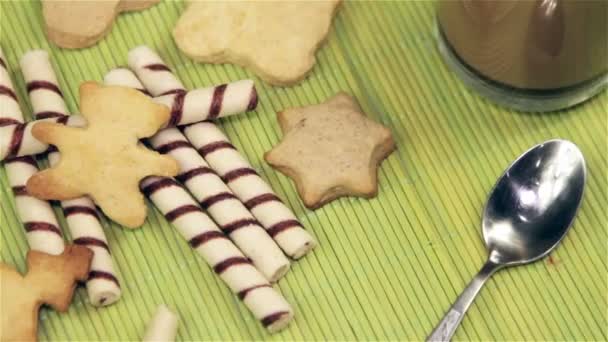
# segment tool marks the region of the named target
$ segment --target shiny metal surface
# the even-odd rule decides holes
[[[426,341],[447,341],[452,337],[468,308],[485,282],[496,271],[503,267],[523,264],[535,261],[545,256],[556,247],[570,228],[582,200],[586,178],[586,168],[583,155],[576,145],[566,140],[551,140],[535,146],[518,158],[506,171],[494,186],[485,207],[482,220],[483,236],[489,252],[488,260],[430,335]]]

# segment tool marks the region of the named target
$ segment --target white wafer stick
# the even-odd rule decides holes
[[[121,297],[121,291],[118,279],[115,274],[114,267],[105,235],[94,204],[87,196],[66,201],[60,201],[74,243],[86,246],[94,252],[86,285],[89,298],[93,306],[105,306],[115,302]],[[47,54],[43,51],[33,51],[24,55],[21,61],[24,77],[28,83],[29,95],[36,119],[52,118],[64,120],[68,118],[65,104],[57,83],[55,74],[52,68]],[[60,158],[59,152],[53,151],[48,156],[51,167],[58,163]]]
[[[309,233],[305,231],[294,215],[280,200],[271,189],[257,174],[234,147],[225,157],[232,157],[227,165],[218,164],[218,160],[222,159],[225,151],[213,153],[216,158],[212,158],[216,165],[209,160],[203,154],[203,157],[215,172],[223,177],[227,175],[242,176],[240,180],[234,179],[224,180],[233,192],[249,209],[288,256],[295,258],[302,257],[317,244]],[[129,51],[129,64],[145,86],[154,97],[164,93],[180,93],[185,91],[183,86],[166,66],[161,70],[157,67],[150,68],[149,65],[165,65],[161,58],[149,48],[143,46]],[[232,147],[228,140],[213,123],[204,123],[206,127],[211,127],[213,132],[219,132],[220,141],[216,139],[215,142]],[[192,129],[188,127],[186,130],[191,132],[194,137],[187,137],[192,142],[201,131],[196,128]],[[246,171],[245,175],[238,174],[239,170]],[[226,97],[226,101],[230,101],[230,98]]]
[[[186,91],[184,86],[171,72],[164,62],[153,50],[146,46],[140,46],[131,50],[128,55],[129,67],[133,70],[149,92],[154,96],[154,100],[171,108],[171,119],[167,126],[176,126],[218,118],[241,113],[255,109],[258,100],[254,82],[250,80],[244,80],[216,86]]]
[[[217,174],[212,171],[204,160],[181,133],[175,128],[168,128],[158,133],[149,140],[154,149],[162,153],[167,153],[179,162],[181,173],[177,178],[185,185],[221,228],[262,273],[272,282],[276,281],[284,275],[289,269],[289,261],[275,242],[259,224],[251,214],[220,178]]]
[[[0,160],[13,157],[29,156],[49,151],[49,145],[38,140],[31,134],[31,130],[34,124],[42,120],[37,120],[28,123],[4,126],[0,126]],[[76,127],[82,127],[86,125],[86,119],[79,115],[69,115],[71,116],[56,117],[43,120],[65,124]]]
[[[49,57],[47,52],[43,50],[34,50],[28,52],[21,58],[20,62],[32,106],[37,114],[37,119],[53,117],[61,117],[69,114],[63,98],[63,94],[59,88],[57,79],[50,62]],[[44,110],[36,110],[36,108],[44,108]]]
[[[146,46],[139,46],[129,51],[128,56],[128,64],[150,93],[154,96],[166,95],[167,94],[184,92],[185,87],[178,79],[172,76],[171,71],[156,53]]]
[[[289,269],[289,261],[284,255],[282,251],[243,205],[217,175],[208,166],[204,160],[190,144],[182,133],[175,128],[167,128],[160,131],[154,136],[148,140],[154,149],[163,154],[168,154],[178,161],[181,170],[180,179],[221,228],[262,273],[272,282],[276,281],[284,275]],[[107,84],[132,87],[138,89],[144,88],[131,71],[123,69],[116,69],[109,72],[103,80]]]
[[[144,342],[156,342],[165,341],[169,342],[174,341],[177,333],[178,323],[178,316],[162,303],[157,309],[153,317],[149,322],[144,336],[142,340]]]
[[[18,103],[16,94],[9,74],[5,57],[1,48],[0,49],[0,108],[2,112],[2,118],[0,118],[0,126],[13,125],[23,121],[23,116]]]
[[[107,306],[119,300],[121,296],[121,291],[120,284],[114,269],[114,263],[112,259],[108,243],[95,206],[91,199],[87,197],[83,197],[75,199],[60,201],[69,228],[73,239],[73,243],[86,246],[91,249],[94,253],[92,260],[88,279],[86,283],[87,293],[91,304],[95,306]],[[51,152],[48,156],[50,164],[52,167],[58,162],[60,157],[58,152]]]
[[[285,327],[293,317],[293,312],[290,306],[285,300],[270,284],[266,279],[200,208],[194,199],[174,179],[162,177],[148,177],[139,184],[142,190],[196,251],[200,254],[227,285],[243,302],[256,318],[272,333]]]
[[[26,182],[34,173],[38,172],[38,167],[33,157],[22,157],[6,160],[5,165],[8,181],[15,196],[17,213],[25,228],[29,249],[36,250],[55,255],[61,254],[64,249],[64,240],[55,215],[49,203],[31,196],[27,192],[25,186]],[[0,106],[0,121],[13,123],[2,128],[19,127],[23,121],[23,117],[19,109],[19,105],[15,96],[0,95],[6,105]],[[2,86],[14,93],[12,83],[5,66],[4,56],[0,50],[0,70]]]
[[[28,194],[25,185],[28,179],[39,170],[35,160],[30,156],[10,159],[5,161],[5,167],[9,184],[12,188],[15,198],[17,213],[19,218],[24,225],[26,233],[26,237],[30,249],[40,251],[48,254],[57,255],[62,253],[64,249],[64,242],[61,230],[54,213],[49,202],[38,199]]]
[[[215,172],[220,175],[227,185],[261,223],[275,240],[287,255],[297,259],[303,256],[315,246],[316,242],[309,233],[305,230],[292,212],[278,197],[269,186],[257,173],[245,158],[241,155],[217,126],[204,122],[185,127],[184,132],[186,136]]]

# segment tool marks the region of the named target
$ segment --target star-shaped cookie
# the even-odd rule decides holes
[[[269,164],[294,180],[300,196],[308,208],[315,209],[332,200],[345,195],[372,197],[377,193],[377,167],[396,147],[389,129],[371,120],[364,115],[354,98],[342,92],[323,103],[311,106],[289,109],[278,113],[278,120],[284,135],[283,140],[270,151],[265,154],[265,159]]]
[[[195,60],[208,63],[232,63],[249,68],[266,82],[276,85],[290,85],[302,80],[315,64],[315,52],[328,34],[333,17],[341,0],[306,1],[298,0],[275,1],[193,1],[182,15],[174,28],[173,35],[176,43],[180,50]]]
[[[94,82],[84,82],[80,88],[80,109],[89,124],[84,128],[69,127],[49,122],[36,123],[32,129],[32,134],[39,140],[56,146],[62,155],[59,163],[54,167],[35,174],[27,182],[27,192],[41,199],[50,199],[63,200],[89,195],[109,218],[127,227],[134,228],[143,224],[146,216],[146,206],[139,188],[139,182],[148,175],[175,176],[179,170],[177,162],[168,156],[163,156],[140,145],[139,139],[152,136],[169,120],[169,108],[155,103],[148,97],[134,89],[114,86],[101,86]]]

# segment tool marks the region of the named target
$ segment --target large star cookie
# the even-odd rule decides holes
[[[249,68],[265,81],[275,85],[290,85],[302,80],[315,64],[315,52],[329,32],[332,19],[341,0],[308,1],[294,0],[279,1],[212,1],[192,2],[176,24],[173,33],[175,41],[182,52],[195,60],[210,63],[233,63]]]
[[[86,82],[80,86],[80,108],[88,123],[87,128],[74,128],[48,122],[37,123],[33,126],[32,133],[37,139],[56,146],[61,154],[60,162],[54,167],[35,174],[27,181],[27,191],[37,198],[63,200],[88,195],[94,200],[108,217],[125,226],[133,228],[142,225],[146,216],[146,206],[139,188],[139,181],[149,175],[166,176],[174,176],[179,172],[178,164],[170,157],[161,155],[138,144],[139,139],[151,136],[169,119],[169,109],[165,106],[155,103],[148,97],[134,89],[112,86],[101,86],[94,82]]]
[[[377,192],[377,168],[382,160],[396,148],[390,130],[366,117],[361,111],[355,99],[345,93],[339,93],[322,104],[305,107],[289,109],[278,113],[278,120],[284,135],[282,142],[265,154],[265,160],[271,165],[294,180],[300,196],[308,208],[315,209],[336,198],[346,195],[373,197]]]

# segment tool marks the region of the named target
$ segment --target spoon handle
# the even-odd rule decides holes
[[[427,339],[427,341],[449,341],[458,327],[464,316],[464,315],[476,297],[481,288],[489,277],[500,267],[488,259],[481,269],[464,290],[441,321],[432,332]]]

